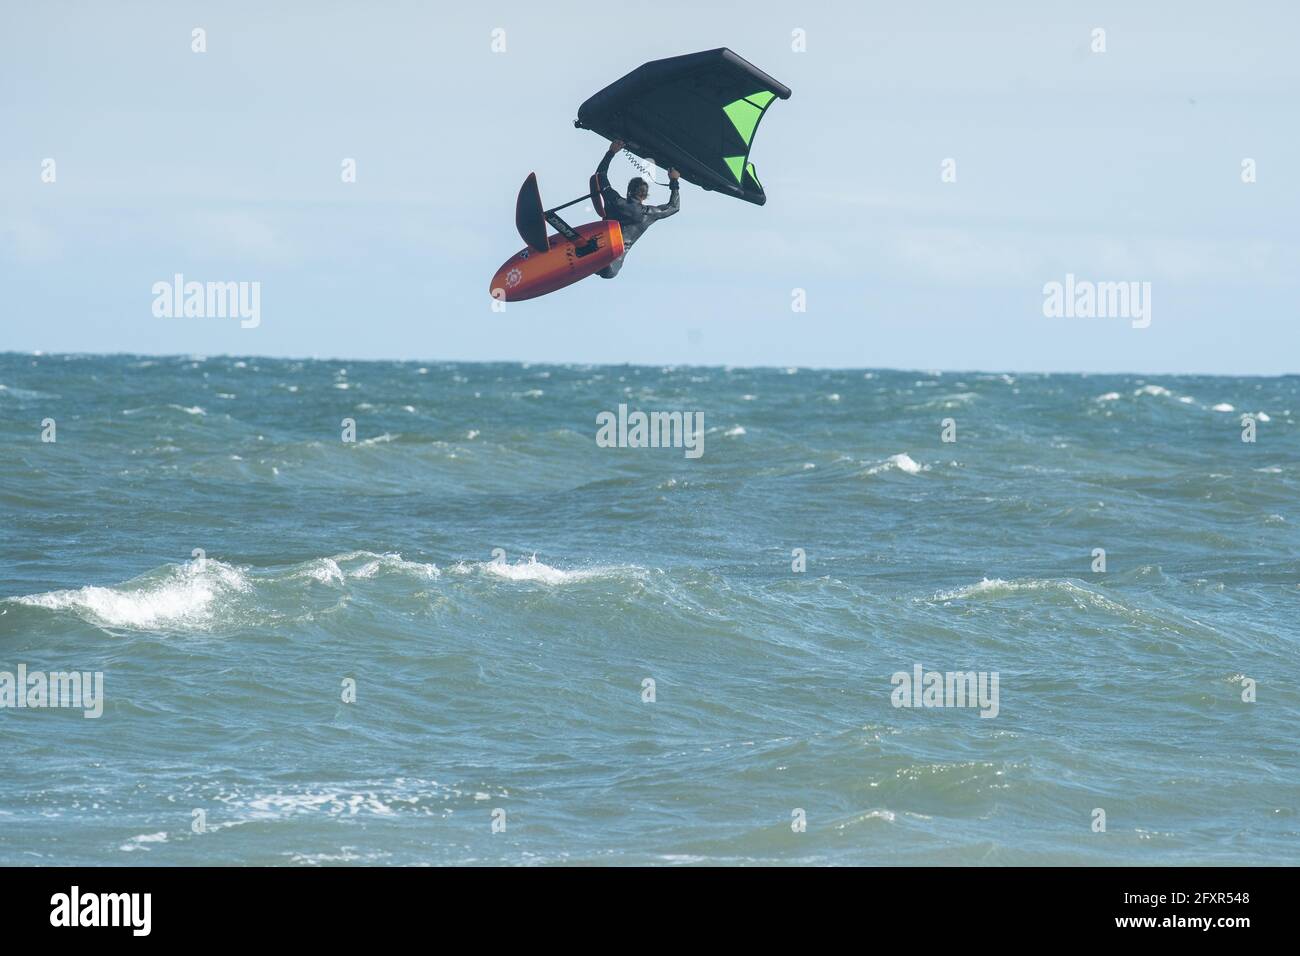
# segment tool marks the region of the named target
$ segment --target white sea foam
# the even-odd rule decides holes
[[[1097,397],[1094,400],[1098,402],[1104,402],[1115,401],[1121,398],[1120,393],[1112,391]]]
[[[1233,412],[1235,407],[1227,403],[1219,403],[1211,407],[1211,410],[1219,412]]]
[[[888,823],[893,823],[896,819],[896,813],[887,809],[877,809],[858,815],[848,822],[839,824],[836,829],[844,829],[855,824],[865,822],[871,820],[881,820]]]
[[[310,563],[295,576],[309,578],[325,584],[344,584],[344,572],[333,558],[322,558]]]
[[[392,855],[382,851],[363,854],[355,852],[357,848],[349,846],[342,846],[338,853],[289,853],[289,861],[296,866],[319,866],[333,864],[380,860]]]
[[[61,590],[16,598],[19,603],[55,610],[68,610],[98,626],[148,630],[163,628],[202,628],[209,624],[223,599],[236,593],[249,591],[251,585],[246,575],[239,569],[212,559],[164,569],[115,587],[88,586],[73,590]]]
[[[977,394],[973,392],[961,392],[943,396],[937,400],[938,406],[947,409],[959,408],[967,405],[978,398]],[[937,403],[934,401],[927,403],[927,407],[932,407]]]
[[[364,812],[380,815],[390,815],[395,811],[374,792],[355,793],[311,792],[305,793],[274,793],[255,796],[242,805],[252,819],[279,819],[299,814],[319,812],[337,816],[356,816]]]
[[[440,816],[451,811],[449,805],[469,800],[471,796],[467,791],[434,781],[400,777],[389,780],[370,780],[340,787],[284,789],[246,793],[238,789],[215,797],[216,801],[224,806],[220,821],[210,822],[207,828],[211,831],[261,820],[277,820],[304,815],[353,816],[369,815],[390,816],[400,813],[427,816]],[[494,794],[499,798],[508,798],[508,791],[502,790]]]
[[[141,850],[148,851],[150,843],[162,843],[167,841],[169,835],[165,832],[161,831],[156,833],[146,834],[141,834],[131,838],[119,848],[123,852],[131,852]]]
[[[397,552],[379,555],[368,552],[354,552],[348,555],[338,556],[335,561],[349,561],[361,557],[366,557],[370,559],[358,569],[346,572],[347,576],[356,579],[366,579],[373,578],[381,572],[393,572],[409,574],[429,580],[435,580],[441,576],[441,571],[435,564],[404,560]]]
[[[895,469],[911,475],[915,475],[921,472],[930,470],[930,466],[918,464],[907,453],[898,453],[868,468],[865,474],[872,475]]]
[[[736,425],[724,432],[724,437],[736,437],[745,435],[747,432],[743,426]]]
[[[989,597],[1007,595],[1023,592],[1054,591],[1078,600],[1085,600],[1094,605],[1112,611],[1127,612],[1123,606],[1095,592],[1067,580],[1053,579],[1030,579],[1010,581],[984,578],[977,584],[937,593],[930,599],[943,602],[957,601],[979,596]]]
[[[990,579],[986,578],[975,584],[949,591],[939,592],[933,596],[933,600],[945,601],[961,600],[975,595],[999,591],[1009,592],[1015,589],[1012,584],[1002,579]]]
[[[600,566],[569,570],[560,569],[538,561],[534,555],[527,560],[511,564],[504,561],[491,561],[466,564],[462,562],[451,569],[458,573],[478,572],[516,582],[532,582],[555,586],[602,578],[619,576],[628,572],[638,572],[643,569],[627,566]]]

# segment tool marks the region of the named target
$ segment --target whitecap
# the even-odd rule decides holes
[[[1067,580],[1049,579],[1031,579],[1011,581],[984,578],[979,583],[949,591],[936,593],[930,600],[946,602],[961,600],[977,596],[993,596],[1028,591],[1055,591],[1076,599],[1084,599],[1095,606],[1115,612],[1128,613],[1126,608],[1102,595]]]
[[[54,610],[67,610],[95,625],[143,630],[179,627],[202,628],[210,623],[223,600],[236,593],[248,591],[252,586],[242,570],[213,559],[169,566],[160,574],[152,574],[115,587],[88,586],[73,590],[61,590],[16,598],[19,603]]]
[[[895,822],[896,816],[894,812],[886,809],[878,809],[859,815],[849,822],[838,825],[836,829],[844,829],[851,825],[874,819],[878,819],[890,823]]]
[[[948,601],[959,600],[979,594],[993,592],[1002,590],[1009,591],[1014,589],[1010,583],[1000,578],[989,579],[984,577],[979,583],[948,591],[938,592],[933,596],[933,600],[942,601]]]
[[[428,580],[435,580],[441,576],[441,571],[435,564],[404,560],[399,553],[375,555],[366,551],[337,557],[337,561],[345,561],[361,556],[370,556],[370,560],[357,570],[347,572],[348,577],[366,579],[373,578],[381,571],[411,574]]]
[[[118,849],[127,852],[141,850],[147,851],[151,848],[147,844],[167,842],[168,836],[166,832],[161,831],[156,833],[146,834],[141,834],[131,838]]]
[[[908,474],[915,475],[921,472],[930,470],[930,465],[920,465],[906,453],[898,453],[881,462],[867,469],[866,474],[873,475],[892,469],[896,469]]]
[[[560,569],[537,561],[535,554],[527,560],[512,564],[502,561],[492,561],[476,563],[471,565],[459,564],[453,569],[461,573],[473,570],[515,582],[532,582],[550,585],[560,585],[621,575],[630,571],[639,571],[639,568],[602,566],[571,570]]]
[[[344,584],[344,575],[342,570],[333,558],[323,558],[311,563],[295,575],[295,577],[306,577],[325,584]]]

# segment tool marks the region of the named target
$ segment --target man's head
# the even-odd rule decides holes
[[[629,181],[627,189],[627,199],[643,202],[649,195],[648,185],[645,180],[640,177],[634,177]]]

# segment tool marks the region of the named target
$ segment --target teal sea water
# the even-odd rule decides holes
[[[0,354],[0,672],[102,672],[103,716],[66,708],[0,709],[0,864],[1295,864],[1300,861],[1297,646],[1300,629],[1300,379],[1217,378],[355,362]],[[596,415],[627,409],[704,413],[704,456],[690,460],[680,448],[598,447]],[[894,707],[892,675],[916,669],[998,674],[996,717],[971,707]],[[1255,416],[1257,441],[1242,442],[1242,414]],[[355,419],[356,442],[341,441],[343,418]],[[42,420],[53,418],[56,442],[41,442]]]

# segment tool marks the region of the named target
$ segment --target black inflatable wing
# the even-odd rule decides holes
[[[723,48],[648,62],[584,101],[574,126],[591,130],[609,139],[622,139],[630,151],[655,161],[660,167],[675,167],[688,182],[761,205],[767,200],[748,155],[759,123],[772,101],[791,97],[791,90],[731,51]]]

